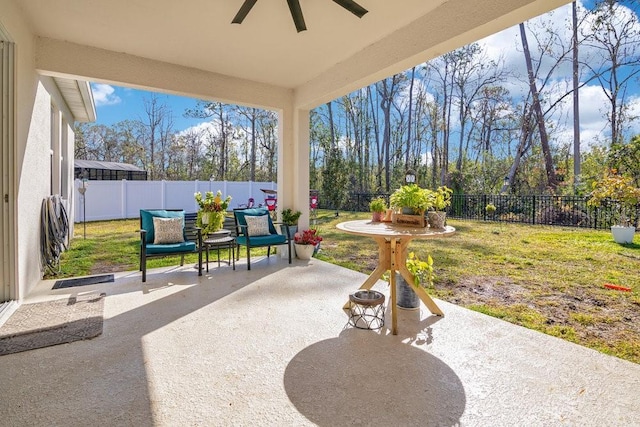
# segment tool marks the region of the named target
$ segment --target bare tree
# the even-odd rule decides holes
[[[391,134],[392,130],[391,113],[391,109],[395,95],[401,90],[401,85],[405,80],[404,74],[397,74],[389,78],[384,79],[376,85],[380,96],[380,107],[382,111],[384,123],[382,143],[384,166],[385,187],[386,191],[390,191],[391,181]]]
[[[165,166],[165,151],[168,145],[168,139],[172,131],[173,121],[171,111],[164,103],[163,105],[154,93],[150,98],[143,98],[145,116],[141,121],[145,127],[145,145],[148,149],[149,153],[149,161],[147,165],[148,176],[150,180],[159,179],[163,178]],[[160,157],[157,156],[157,150]]]
[[[588,32],[585,36],[587,47],[593,49],[597,55],[584,64],[598,81],[609,103],[609,111],[606,116],[610,126],[612,144],[622,142],[624,129],[630,120],[627,100],[629,84],[635,81],[640,71],[640,29],[637,16],[632,10],[624,6],[625,1],[609,0],[599,0],[592,12],[592,23]],[[636,4],[630,0],[629,4]]]
[[[579,56],[578,27],[577,4],[575,0],[572,3],[572,63],[573,97],[573,133],[574,137],[573,146],[573,156],[574,178],[573,184],[574,194],[577,190],[580,182],[581,167],[580,148],[580,128],[579,105]]]
[[[526,31],[523,22],[519,25],[522,44],[524,52],[527,69],[529,84],[529,88],[532,98],[532,107],[535,114],[537,124],[545,163],[547,182],[550,188],[555,189],[558,185],[553,162],[544,117],[540,101],[540,97],[536,82],[530,53],[526,35]]]

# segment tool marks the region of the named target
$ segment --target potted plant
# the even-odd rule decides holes
[[[431,228],[443,229],[445,227],[446,215],[445,208],[451,204],[452,190],[445,186],[440,186],[438,189],[432,192],[433,196],[433,203],[432,207],[434,210],[428,212],[428,220]]]
[[[432,256],[428,255],[426,260],[421,260],[416,256],[414,252],[410,252],[407,259],[406,264],[407,268],[414,278],[414,283],[408,284],[404,278],[398,273],[396,273],[396,290],[397,298],[396,305],[401,308],[408,309],[414,309],[419,308],[420,301],[417,295],[414,291],[412,287],[432,287],[435,276]]]
[[[432,206],[433,200],[432,192],[430,190],[421,188],[416,184],[410,184],[406,185],[403,185],[392,193],[390,197],[390,206],[397,209],[402,209],[403,213],[417,215],[421,215]]]
[[[636,227],[632,224],[628,213],[637,208],[640,201],[640,188],[636,187],[630,177],[616,174],[615,173],[608,173],[601,179],[593,183],[593,190],[587,203],[589,206],[598,207],[602,206],[605,202],[612,202],[614,207],[613,216],[616,223],[611,228],[614,239],[617,243],[632,243]]]
[[[318,233],[316,229],[308,229],[301,232],[296,232],[294,236],[294,243],[296,252],[296,256],[300,259],[307,260],[311,258],[317,245],[319,245],[323,239]]]
[[[282,211],[281,215],[281,219],[282,223],[289,226],[289,231],[290,235],[294,235],[297,231],[297,227],[298,221],[302,213],[299,211],[295,211],[290,208],[287,208]]]
[[[197,220],[196,225],[202,228],[203,235],[204,234],[212,233],[219,230],[223,227],[226,212],[231,200],[231,196],[227,196],[226,198],[222,199],[222,193],[219,189],[215,197],[212,191],[206,192],[204,199],[199,191],[195,193],[194,197],[199,206],[199,210],[197,214]]]
[[[378,222],[382,221],[383,217],[383,213],[385,213],[387,206],[385,199],[382,197],[379,197],[372,199],[369,205],[370,210],[372,213],[372,222]]]
[[[399,225],[404,225],[418,227],[426,227],[426,223],[424,215],[424,211],[432,207],[433,199],[433,195],[430,190],[421,188],[415,184],[402,185],[390,195],[390,205],[395,211],[393,222]]]

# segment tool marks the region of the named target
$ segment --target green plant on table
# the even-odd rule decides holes
[[[203,198],[201,193],[199,192],[194,193],[194,197],[199,206],[200,210],[204,212],[225,212],[229,206],[231,200],[232,200],[231,196],[227,196],[226,198],[222,199],[222,193],[219,189],[214,197],[213,192],[209,191],[205,193],[205,197]]]
[[[451,198],[453,190],[445,186],[439,186],[438,189],[432,192],[433,196],[433,208],[437,211],[444,211],[446,207],[451,205]]]
[[[370,211],[373,212],[381,213],[386,211],[387,207],[386,200],[382,197],[378,197],[373,199],[372,199],[370,203],[369,204]]]
[[[430,190],[422,188],[415,184],[409,184],[407,185],[403,185],[392,193],[390,197],[390,206],[393,208],[408,208],[412,210],[414,214],[421,214],[426,210],[432,208],[435,198],[434,193]]]

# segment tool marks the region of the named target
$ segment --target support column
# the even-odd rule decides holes
[[[309,227],[309,120],[310,114],[309,110],[297,109],[290,107],[278,112],[278,130],[279,134],[278,147],[278,172],[277,176],[278,186],[278,210],[289,208],[303,212],[298,224],[301,229]]]

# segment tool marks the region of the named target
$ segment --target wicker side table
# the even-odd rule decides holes
[[[349,295],[350,306],[349,309],[349,324],[360,329],[380,329],[384,324],[384,319],[385,305],[384,307],[385,296],[381,293],[377,291],[367,290],[359,290]]]

